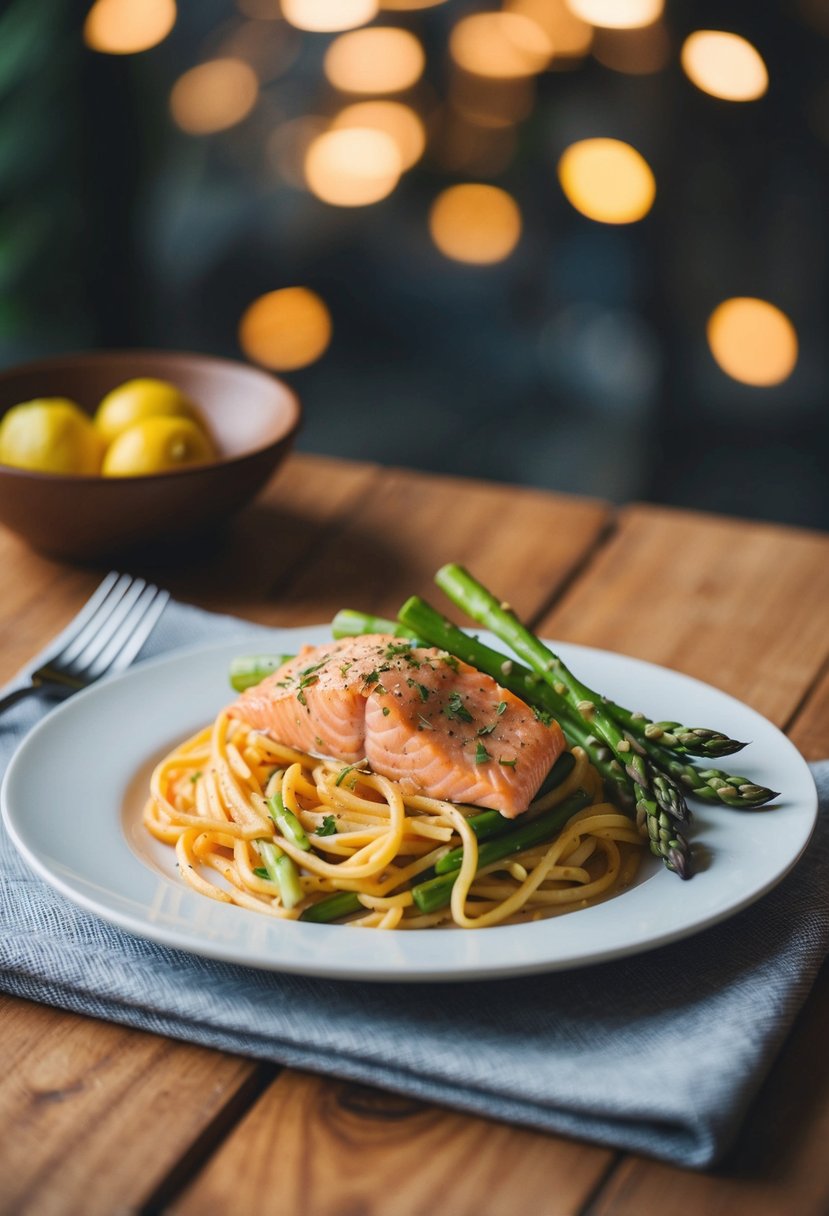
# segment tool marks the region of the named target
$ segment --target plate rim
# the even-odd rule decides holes
[[[376,956],[369,965],[341,961],[341,952],[335,949],[309,961],[301,956],[264,957],[249,947],[245,953],[217,938],[200,937],[194,928],[183,929],[147,919],[146,910],[137,916],[92,897],[64,878],[57,867],[34,851],[18,826],[9,800],[20,770],[51,729],[92,700],[112,695],[110,691],[161,668],[184,665],[198,657],[226,654],[248,644],[263,645],[261,630],[253,639],[247,622],[240,622],[239,637],[182,646],[132,665],[126,672],[100,681],[57,706],[23,737],[9,762],[0,790],[0,812],[14,847],[38,876],[78,907],[138,937],[228,964],[329,979],[380,982],[426,982],[473,981],[570,970],[649,952],[728,920],[772,890],[795,866],[808,845],[815,826],[819,799],[810,769],[792,741],[769,719],[731,694],[687,673],[619,652],[577,643],[552,641],[560,650],[646,668],[660,680],[666,677],[693,686],[732,705],[736,711],[756,718],[771,730],[809,781],[808,802],[798,809],[810,818],[797,848],[772,876],[709,916],[651,936],[647,941],[633,940],[626,945],[614,944],[563,960],[549,957],[504,961],[494,966],[470,963],[450,972],[445,965],[414,965],[410,959],[403,970],[377,966]],[[240,918],[239,929],[244,922],[297,927],[297,922],[274,921],[237,906],[215,903],[169,878],[156,874],[156,879],[174,887],[186,903],[196,899],[195,912],[205,904]],[[311,640],[310,635],[330,634],[330,623],[266,628],[275,636],[291,635]],[[337,941],[345,926],[301,925],[301,931],[312,933],[318,946]],[[505,935],[569,920],[566,916],[533,924],[493,927],[490,933]],[[127,844],[120,807],[112,817],[134,863],[149,874],[150,869]],[[431,930],[410,930],[402,934],[381,935],[385,941],[437,937]],[[597,909],[616,906],[615,898],[582,911],[582,917]],[[133,766],[122,778],[127,785],[137,772]],[[475,631],[492,643],[503,645],[483,631]],[[440,939],[461,935],[461,931],[447,931]],[[145,761],[153,750],[147,743]]]

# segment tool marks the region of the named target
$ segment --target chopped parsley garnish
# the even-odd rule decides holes
[[[388,716],[390,713],[390,709],[387,705],[382,708],[382,712],[383,716]]]
[[[378,682],[380,678],[380,674],[378,670],[373,670],[364,677],[363,683],[366,685],[370,685]]]
[[[500,757],[498,762],[500,766],[515,768],[517,761],[516,759],[508,760],[501,758]]]
[[[344,662],[340,667],[340,672],[343,677],[345,676],[352,665],[352,661]]]
[[[545,709],[533,705],[532,711],[537,720],[546,726],[550,725],[553,719],[553,716],[551,712]]]
[[[299,677],[306,677],[317,671],[325,665],[329,657],[327,654],[320,662],[311,665],[298,672]]]
[[[450,695],[446,706],[442,712],[451,719],[471,723],[473,718],[470,712],[464,704],[460,694],[455,692]]]
[[[191,783],[196,784],[196,783],[202,775],[202,771],[199,770],[190,775],[190,779]]]
[[[412,678],[407,678],[407,685],[408,687],[417,689],[422,702],[426,702],[430,695],[430,691],[428,687]]]
[[[426,718],[421,714],[419,714],[418,717],[419,724],[418,729],[424,729],[433,730],[434,728],[433,724]]]
[[[262,879],[270,880],[270,876],[267,870],[263,867],[255,867],[252,872],[258,877]]]
[[[319,675],[312,673],[302,676],[299,682],[299,688],[303,689],[319,681]]]
[[[480,736],[488,735],[493,732],[497,724],[496,723],[492,723],[478,729],[476,733]]]
[[[316,830],[316,835],[325,837],[336,834],[338,830],[335,815],[325,815],[321,824]]]
[[[475,764],[481,764],[485,763],[491,759],[491,756],[483,744],[479,741],[477,744],[476,749]]]
[[[505,701],[501,701],[497,706],[495,711],[498,716],[501,716],[505,711],[507,707],[507,703]]]
[[[296,697],[297,701],[301,704],[307,708],[307,701],[303,689],[300,687]]]
[[[456,672],[459,670],[458,660],[454,655],[448,654],[441,655],[441,661],[447,666]]]
[[[335,780],[335,786],[339,787],[347,775],[359,767],[358,765],[354,764],[353,765],[347,766],[342,769]]]
[[[398,643],[389,643],[386,647],[383,656],[390,659],[397,656],[406,654],[412,649],[412,644],[409,640]]]

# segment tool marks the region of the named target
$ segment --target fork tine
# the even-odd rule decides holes
[[[118,601],[110,605],[106,614],[100,613],[96,625],[96,631],[84,648],[71,659],[69,664],[74,674],[86,680],[92,679],[89,672],[98,657],[107,647],[110,640],[128,616],[147,584],[142,578],[130,579],[129,583]]]
[[[49,661],[63,667],[74,665],[77,659],[94,640],[133,583],[133,579],[131,575],[112,572],[94,594],[90,602],[81,612],[81,626],[58,653],[50,657]],[[106,591],[104,595],[99,594],[106,585]],[[91,605],[92,611],[88,611]]]
[[[153,629],[170,597],[170,593],[148,584],[104,649],[100,653],[88,670],[88,678],[95,679],[106,673],[123,670],[131,663]]]
[[[113,570],[108,573],[101,582],[68,627],[69,631],[62,648],[58,653],[62,656],[75,642],[109,595],[113,587],[123,576]]]

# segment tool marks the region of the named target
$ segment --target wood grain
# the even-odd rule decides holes
[[[213,1216],[264,1209],[276,1216],[337,1216],[350,1212],[362,1216],[419,1216],[430,1212],[460,1216],[514,1216],[516,1211],[554,1216],[575,1216],[613,1156],[607,1151],[447,1111],[372,1089],[293,1072],[281,1074],[215,1155],[205,1170],[169,1209],[178,1216]]]
[[[554,637],[599,646],[640,657],[692,674],[744,700],[781,726],[790,719],[829,654],[829,537],[780,527],[649,507],[637,507],[620,512],[615,533],[560,605],[543,620],[542,629]]]
[[[314,561],[298,571],[279,603],[279,619],[285,624],[324,619],[339,607],[355,607],[393,616],[405,598],[416,593],[432,600],[450,615],[458,616],[432,583],[436,568],[452,559],[468,565],[478,576],[514,599],[517,610],[530,617],[538,614],[597,544],[612,518],[608,507],[590,500],[563,497],[525,489],[395,470],[386,474],[354,512],[345,527],[314,552]]]
[[[100,1216],[135,1210],[211,1126],[231,1114],[256,1073],[252,1064],[233,1057],[0,996],[5,1064],[0,1077],[0,1211],[9,1216]]]

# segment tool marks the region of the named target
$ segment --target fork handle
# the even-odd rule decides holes
[[[52,692],[51,686],[43,684],[29,684],[11,691],[0,699],[0,714],[8,708],[30,695]]]

